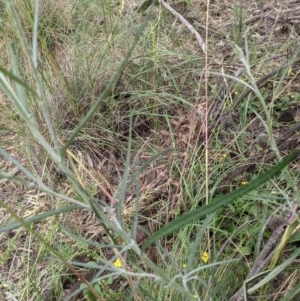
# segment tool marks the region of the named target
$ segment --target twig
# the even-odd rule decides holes
[[[203,39],[194,27],[179,13],[174,9],[167,3],[163,0],[160,0],[160,3],[176,17],[187,27],[192,34],[194,34],[198,43],[202,49],[203,53],[206,53],[206,48],[205,43]]]

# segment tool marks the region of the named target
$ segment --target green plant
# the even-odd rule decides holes
[[[250,34],[242,39],[247,29],[247,9],[231,12],[230,29],[234,36],[225,37],[243,48],[236,47],[229,64],[242,70],[234,75],[223,59],[218,62],[220,35],[230,31],[226,28],[217,31],[208,6],[205,10],[209,24],[197,27],[194,13],[203,11],[199,1],[190,1],[184,12],[186,17],[201,34],[205,29],[208,49],[205,59],[184,26],[158,3],[144,2],[144,16],[125,1],[68,1],[40,6],[40,1],[25,3],[17,1],[4,1],[6,10],[3,16],[9,25],[9,34],[3,38],[8,48],[1,57],[0,76],[0,134],[4,135],[0,151],[0,217],[4,219],[0,229],[4,267],[12,271],[19,270],[16,285],[10,273],[1,272],[1,292],[3,299],[10,295],[21,300],[59,298],[71,299],[81,293],[86,300],[238,300],[242,294],[280,294],[273,284],[283,275],[292,279],[293,290],[284,289],[286,301],[292,298],[300,291],[297,282],[299,271],[290,265],[299,254],[290,241],[298,241],[296,230],[298,222],[295,210],[290,227],[279,226],[280,233],[269,229],[269,221],[279,208],[287,208],[287,213],[291,213],[298,198],[297,149],[284,156],[292,147],[283,149],[279,139],[281,134],[274,125],[275,96],[284,95],[285,81],[291,81],[289,71],[297,60],[298,50],[281,68],[272,84],[272,100],[267,95],[271,88],[262,87],[257,79],[271,65],[267,59],[272,52],[257,56],[259,46]],[[266,131],[272,149],[257,148],[255,135],[261,130]],[[273,238],[276,242],[267,258],[262,258]],[[289,218],[284,214],[278,216],[283,224]],[[232,118],[225,127],[224,116]],[[248,90],[246,97],[237,101]]]

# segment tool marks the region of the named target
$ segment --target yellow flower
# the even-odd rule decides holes
[[[117,258],[113,264],[116,268],[122,268],[123,265],[121,260],[118,258],[118,260]]]
[[[182,268],[186,268],[186,264],[184,262],[182,265]]]
[[[241,186],[244,186],[248,184],[248,181],[242,181],[241,184]]]
[[[205,263],[207,263],[209,259],[209,255],[206,251],[204,252],[203,253],[201,257],[202,261]]]

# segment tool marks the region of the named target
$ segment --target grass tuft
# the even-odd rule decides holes
[[[294,300],[299,293],[298,243],[299,239],[299,125],[300,119],[299,92],[299,29],[295,1],[249,1],[149,1],[5,1],[0,2],[0,129],[0,289],[0,300],[185,300]]]

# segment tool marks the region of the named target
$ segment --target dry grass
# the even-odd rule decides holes
[[[288,62],[297,50],[300,31],[297,1],[248,1],[240,11],[240,1],[212,1],[209,10],[207,65],[202,51],[187,29],[167,11],[160,6],[155,7],[146,30],[109,97],[105,99],[89,123],[85,125],[64,156],[68,166],[84,189],[93,197],[106,202],[114,209],[118,200],[122,200],[122,217],[125,225],[140,244],[149,233],[182,213],[203,203],[208,189],[209,197],[236,188],[273,161],[263,161],[269,150],[268,142],[257,140],[265,129],[262,108],[253,95],[236,101],[247,88],[224,75],[234,76],[246,81],[245,68],[236,52],[236,45],[244,49],[256,81]],[[40,59],[47,101],[55,130],[61,144],[67,141],[70,133],[97,99],[124,58],[143,15],[137,12],[138,1],[121,1],[118,5],[110,1],[99,3],[70,1],[44,1],[41,13],[41,46]],[[25,229],[0,234],[1,291],[0,300],[58,300],[76,281],[74,275],[66,277],[66,273],[72,274],[54,259],[48,249]],[[280,177],[264,190],[258,204],[245,208],[240,202],[220,216],[203,233],[199,254],[211,247],[216,253],[224,242],[229,246],[220,257],[224,260],[241,256],[249,267],[253,261],[253,250],[248,254],[247,248],[254,248],[257,235],[265,220],[282,200],[299,199],[291,184],[299,188],[299,164],[295,162],[290,171],[291,183]],[[95,215],[88,210],[75,210],[35,224],[33,228],[46,238],[50,246],[62,254],[68,260],[83,262],[109,260],[114,256],[111,239]],[[24,126],[13,107],[1,92],[0,99],[0,126],[1,146],[50,187],[62,194],[76,199],[78,195],[74,188]],[[292,111],[294,123],[299,123],[299,62],[291,66],[289,74],[279,73],[269,79],[269,84],[261,86],[274,124],[274,138],[278,140],[286,133],[293,123],[279,123],[278,118],[287,105]],[[26,217],[57,208],[63,202],[46,194],[2,179],[0,183],[0,198],[19,216]],[[150,258],[172,275],[172,269],[178,272],[189,255],[191,242],[199,235],[191,228],[165,241],[164,245],[172,257],[152,248],[147,252]],[[223,282],[222,289],[215,292],[214,300],[221,300],[221,291],[229,298],[242,284],[237,282],[247,276],[247,266],[224,264],[214,275],[216,281]],[[191,23],[205,39],[207,1],[180,1],[170,4]],[[104,286],[106,290],[105,300],[122,300],[123,294],[116,296],[116,291],[130,292],[128,278],[119,284],[118,279]],[[144,287],[154,289],[153,299],[161,300],[183,300],[172,288],[164,295],[164,288],[150,284],[150,280],[144,282]],[[18,41],[11,25],[9,33],[1,32],[1,65],[8,69],[6,46],[9,41]],[[266,293],[276,295],[267,300],[279,300],[289,289],[287,282],[284,287],[269,287]],[[208,161],[205,162],[205,102],[210,108],[208,119],[209,126]],[[255,169],[248,169],[233,178],[237,167],[247,164],[252,157],[262,158]],[[8,161],[0,158],[0,169],[17,176],[22,176],[21,172]],[[0,220],[4,225],[13,220],[5,209],[1,207]],[[24,32],[31,38],[32,24],[23,14]],[[42,133],[47,134],[40,112],[34,109]],[[281,155],[300,144],[295,133],[293,144],[282,150]],[[198,299],[208,300],[205,286],[200,286]],[[207,273],[202,276],[208,287],[213,284],[211,276]],[[295,283],[299,276],[299,270],[294,270],[289,276]],[[131,141],[130,159],[127,163],[128,141]],[[273,188],[277,193],[271,201],[267,201]],[[21,50],[17,49],[20,62],[23,58]],[[232,280],[225,278],[227,273],[233,276]],[[205,83],[205,71],[210,75]],[[135,301],[143,298],[135,294]],[[207,167],[209,178],[204,178]],[[141,227],[136,233],[135,224]],[[205,96],[206,84],[209,94]],[[234,277],[233,268],[238,270]]]

